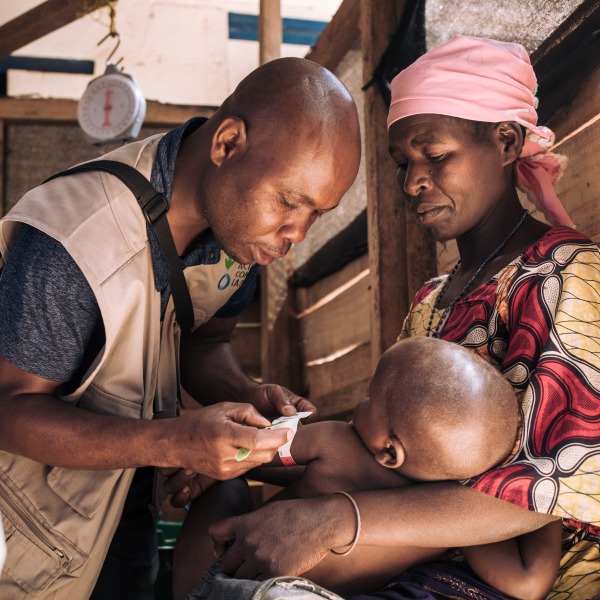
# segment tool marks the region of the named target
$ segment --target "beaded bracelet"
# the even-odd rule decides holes
[[[358,541],[361,530],[361,518],[359,509],[357,504],[353,497],[349,493],[342,491],[337,491],[332,493],[340,494],[348,498],[352,504],[356,514],[357,522],[356,532],[352,542],[347,550],[343,551],[336,551],[335,549],[331,549],[331,552],[337,555],[344,556],[348,555],[356,546]]]

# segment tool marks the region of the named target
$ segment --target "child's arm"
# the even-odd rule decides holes
[[[561,555],[561,543],[562,521],[557,520],[537,530],[509,540],[480,546],[464,547],[462,551],[471,569],[483,580],[503,593],[513,597],[525,600],[545,599],[557,576]]]
[[[288,486],[275,499],[316,496],[341,490],[349,492],[358,490],[383,489],[405,485],[407,480],[393,470],[380,465],[368,449],[363,444],[352,425],[339,421],[323,421],[299,426],[290,448],[291,456],[298,467],[283,467],[278,455],[268,464],[251,470],[246,474],[250,478],[280,485],[277,471],[281,471],[284,476],[289,471],[294,471],[293,475],[283,484]],[[297,480],[287,485],[293,479]]]
[[[342,490],[348,492],[362,490],[396,488],[406,484],[407,480],[394,470],[384,467],[378,463],[373,455],[363,443],[352,425],[339,421],[324,421],[299,427],[291,446],[291,456],[298,465],[306,465],[301,478],[285,490],[284,497],[306,497],[320,495]]]

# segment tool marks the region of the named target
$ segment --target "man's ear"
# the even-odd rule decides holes
[[[247,142],[246,125],[244,121],[237,117],[226,117],[218,126],[214,134],[211,142],[210,155],[211,160],[216,166],[220,166],[229,158],[246,147]]]
[[[495,130],[495,134],[497,141],[500,146],[504,166],[514,163],[519,156],[524,142],[522,128],[517,122],[507,122],[498,123]]]

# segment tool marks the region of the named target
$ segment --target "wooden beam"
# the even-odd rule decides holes
[[[334,70],[347,52],[351,49],[359,37],[360,0],[343,0],[336,13],[320,35],[317,41],[306,56],[306,58],[318,63],[330,70]]]
[[[538,112],[540,123],[546,124],[556,112],[567,108],[579,98],[591,79],[598,74],[600,67],[598,59],[600,55],[600,3],[596,0],[584,0],[575,10],[540,46],[532,55],[531,59],[538,79],[538,94],[540,101]]]
[[[541,124],[548,126],[555,132],[557,143],[569,136],[575,131],[597,118],[600,112],[600,66],[597,69],[582,86],[576,98],[567,104],[559,107],[557,111],[552,114],[550,118]],[[560,148],[556,151],[561,152]]]
[[[327,362],[305,365],[304,369],[308,398],[312,400],[331,394],[349,385],[368,379],[372,376],[370,356],[370,342],[366,341],[341,356]],[[355,406],[347,406],[349,410]]]
[[[373,369],[381,354],[396,341],[416,289],[428,278],[436,272],[435,245],[428,239],[423,228],[419,227],[413,215],[409,213],[396,180],[396,168],[388,153],[388,138],[386,124],[388,108],[376,85],[366,89],[364,122],[365,156],[367,168],[367,210],[371,283],[371,357]],[[361,0],[360,11],[361,46],[363,54],[363,82],[369,81],[400,22],[406,5],[406,0],[390,0],[375,3],[370,0]]]
[[[563,203],[568,213],[580,232],[587,236],[596,243],[600,243],[600,212],[597,208],[600,204],[600,172],[597,158],[600,153],[600,118],[588,126],[582,129],[559,146],[556,151],[567,155],[569,159],[569,164],[562,177],[555,185],[556,192]]]
[[[6,56],[26,45],[108,4],[108,0],[46,0],[46,1],[6,23],[0,27],[0,57]]]
[[[356,281],[348,288],[328,302],[308,313],[299,320],[301,336],[304,342],[303,347],[303,356],[305,361],[311,362],[331,359],[337,353],[353,346],[361,344],[369,340],[370,334],[369,290],[370,280],[368,273]]]
[[[20,98],[0,97],[0,118],[7,121],[44,122],[77,122],[77,100],[57,99]],[[144,121],[146,125],[168,126],[181,124],[193,116],[202,116],[209,117],[215,112],[216,108],[203,106],[179,105],[164,104],[156,101],[148,101],[146,116]]]
[[[281,56],[282,34],[281,5],[280,0],[260,0],[260,7],[258,29],[259,51],[259,64],[263,64]]]

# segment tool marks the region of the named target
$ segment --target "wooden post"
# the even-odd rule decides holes
[[[367,208],[371,285],[371,356],[373,369],[383,351],[394,343],[400,331],[415,291],[423,281],[435,273],[435,245],[426,238],[423,229],[417,226],[414,216],[408,211],[396,179],[396,168],[388,153],[388,139],[386,123],[388,108],[377,87],[373,85],[365,93],[364,135],[367,172]],[[406,0],[384,0],[376,3],[369,0],[361,0],[360,19],[361,44],[363,55],[363,79],[365,83],[370,80],[400,21],[406,4]]]
[[[260,0],[260,8],[258,28],[259,50],[259,62],[261,65],[272,60],[280,57],[282,38],[282,25],[280,0]]]
[[[334,70],[359,37],[359,22],[360,0],[343,0],[335,14],[306,56],[306,58],[320,64],[330,70]]]
[[[267,267],[261,268],[261,371],[263,381],[283,385],[300,394],[300,371],[297,347],[297,324],[292,315],[292,302],[288,285],[288,257],[276,261]],[[259,61],[261,65],[280,56],[282,37],[282,28],[280,0],[260,0],[259,29]]]

